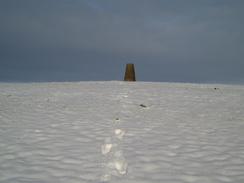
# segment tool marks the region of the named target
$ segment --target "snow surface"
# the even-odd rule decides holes
[[[129,82],[112,81],[110,82],[45,83],[14,84],[6,83],[0,83],[0,183],[97,183],[101,182],[126,183],[154,183],[158,182],[177,183],[189,183],[193,182],[202,183],[232,182],[239,183],[244,183],[244,86],[159,83]]]

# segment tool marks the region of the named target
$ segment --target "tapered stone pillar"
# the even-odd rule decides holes
[[[124,77],[124,81],[136,81],[135,73],[134,64],[126,64],[126,68]]]

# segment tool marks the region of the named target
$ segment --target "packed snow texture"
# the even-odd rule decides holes
[[[113,82],[44,83],[15,84],[7,83],[0,83],[0,183],[98,183],[102,182],[123,183],[157,183],[161,182],[174,183],[214,183],[223,182],[244,183],[244,86],[187,84],[130,82],[111,81]]]

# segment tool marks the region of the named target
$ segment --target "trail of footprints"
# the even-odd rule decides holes
[[[119,118],[115,118],[112,130],[110,137],[106,138],[104,143],[101,147],[101,151],[103,155],[105,158],[104,167],[104,171],[105,171],[101,178],[101,182],[109,182],[112,178],[113,176],[117,177],[121,177],[127,174],[128,164],[123,154],[122,145],[123,138],[125,134],[125,130],[119,128],[121,122]],[[130,107],[132,102],[128,101],[128,95],[127,93],[123,93],[118,96],[118,100],[121,105],[121,100],[122,102],[122,111],[129,116],[130,116],[131,112]],[[143,104],[138,105],[143,108],[147,108],[147,106]],[[116,115],[121,116],[120,112]]]
[[[127,173],[127,169],[128,165],[123,153],[121,146],[121,142],[123,139],[124,134],[125,136],[125,131],[121,129],[117,128],[113,130],[113,136],[105,139],[105,143],[102,145],[101,150],[102,154],[106,157],[106,161],[104,166],[105,170],[105,172],[101,179],[102,182],[106,182],[111,180],[112,176],[117,176],[117,177],[125,175]]]
[[[105,156],[104,171],[105,171],[101,178],[101,182],[109,182],[112,178],[113,176],[120,177],[124,176],[127,172],[128,164],[123,154],[123,151],[121,145],[123,138],[125,134],[125,130],[119,128],[120,119],[119,118],[115,118],[114,120],[114,124],[112,130],[111,137],[106,138],[104,143],[101,147],[101,151],[104,156]],[[127,95],[124,95],[123,98],[127,98]]]

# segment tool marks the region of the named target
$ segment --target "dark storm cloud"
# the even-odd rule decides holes
[[[122,78],[124,64],[128,62],[135,62],[138,78],[142,80],[165,81],[206,82],[239,82],[244,83],[244,66],[243,55],[244,42],[243,38],[244,26],[242,22],[244,17],[243,9],[244,5],[243,0],[198,0],[188,0],[184,1],[178,0],[154,0],[150,1],[142,0],[106,0],[102,1],[94,0],[44,0],[40,1],[36,0],[1,0],[0,5],[0,50],[0,80],[110,80]]]

